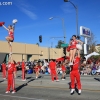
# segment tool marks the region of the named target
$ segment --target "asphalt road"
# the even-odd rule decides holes
[[[69,76],[67,76],[65,81],[60,80],[60,82],[51,82],[50,77],[51,76],[44,76],[44,77],[37,80],[36,81],[34,75],[27,75],[27,81],[23,82],[21,81],[21,77],[18,77],[16,80],[16,88],[17,92],[15,94],[9,93],[10,94],[5,94],[5,92],[7,85],[7,80],[3,81],[1,77],[0,78],[0,100],[100,100],[100,81],[99,81],[93,78],[98,78],[98,80],[100,76],[81,76],[82,86],[83,90],[82,88],[82,94],[80,95],[77,94],[77,90],[75,93],[76,94],[70,95],[70,91],[69,87],[68,82],[70,82]]]

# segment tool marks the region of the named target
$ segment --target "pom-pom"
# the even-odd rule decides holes
[[[82,45],[78,44],[76,45],[77,49],[82,50]]]
[[[0,26],[4,25],[6,23],[4,22],[0,22]]]
[[[15,19],[11,22],[14,24],[18,22],[18,21],[19,20]]]

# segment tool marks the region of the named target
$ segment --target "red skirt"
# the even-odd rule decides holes
[[[71,45],[70,47],[70,51],[72,49],[77,49],[76,45]]]
[[[39,71],[39,68],[34,68],[34,71],[37,72]]]
[[[62,66],[62,71],[66,71],[66,67],[64,66]]]
[[[17,70],[17,68],[14,68],[15,73]]]

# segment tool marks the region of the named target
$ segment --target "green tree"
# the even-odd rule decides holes
[[[65,41],[59,40],[57,45],[56,48],[61,48],[61,44],[65,43],[63,42]]]

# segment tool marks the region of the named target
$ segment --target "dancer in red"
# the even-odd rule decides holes
[[[12,93],[15,93],[16,92],[15,87],[14,72],[14,65],[13,61],[11,57],[9,57],[8,70],[8,85],[7,89],[5,93],[10,93],[10,89],[12,86]]]
[[[2,69],[3,79],[6,79],[6,65],[4,61],[2,64]]]
[[[71,95],[74,93],[75,89],[75,80],[77,83],[78,93],[80,96],[81,92],[81,87],[80,74],[79,70],[80,62],[80,51],[78,49],[77,52],[75,55],[74,63],[73,66],[71,66],[70,78],[71,82],[71,93],[70,91]]]
[[[82,46],[83,42],[79,40],[77,40],[77,36],[75,35],[73,35],[69,45],[70,45],[70,61],[69,65],[73,65],[73,63],[76,51],[77,51],[77,48],[76,46],[79,42]],[[79,37],[78,36],[78,38],[79,38]]]
[[[16,65],[17,67],[15,60],[13,60],[13,65],[14,63],[13,67],[14,65],[14,78],[16,78],[17,70]]]
[[[34,69],[36,76],[36,80],[39,76],[39,71],[40,71],[38,63],[37,63],[35,67],[34,68]]]
[[[12,47],[11,42],[15,41],[14,40],[14,27],[11,25],[8,26],[8,29],[6,26],[2,25],[8,32],[9,35],[6,37],[6,39],[8,42],[10,50],[10,54],[12,54]]]
[[[50,71],[51,73],[51,78],[53,82],[55,77],[57,82],[58,80],[59,82],[58,77],[56,69],[56,64],[52,59],[49,64]]]
[[[66,71],[65,62],[62,62],[61,66],[62,72],[62,80],[65,80]]]
[[[22,61],[22,81],[26,81],[25,76],[25,72],[26,68],[24,67],[26,67],[24,59]]]

